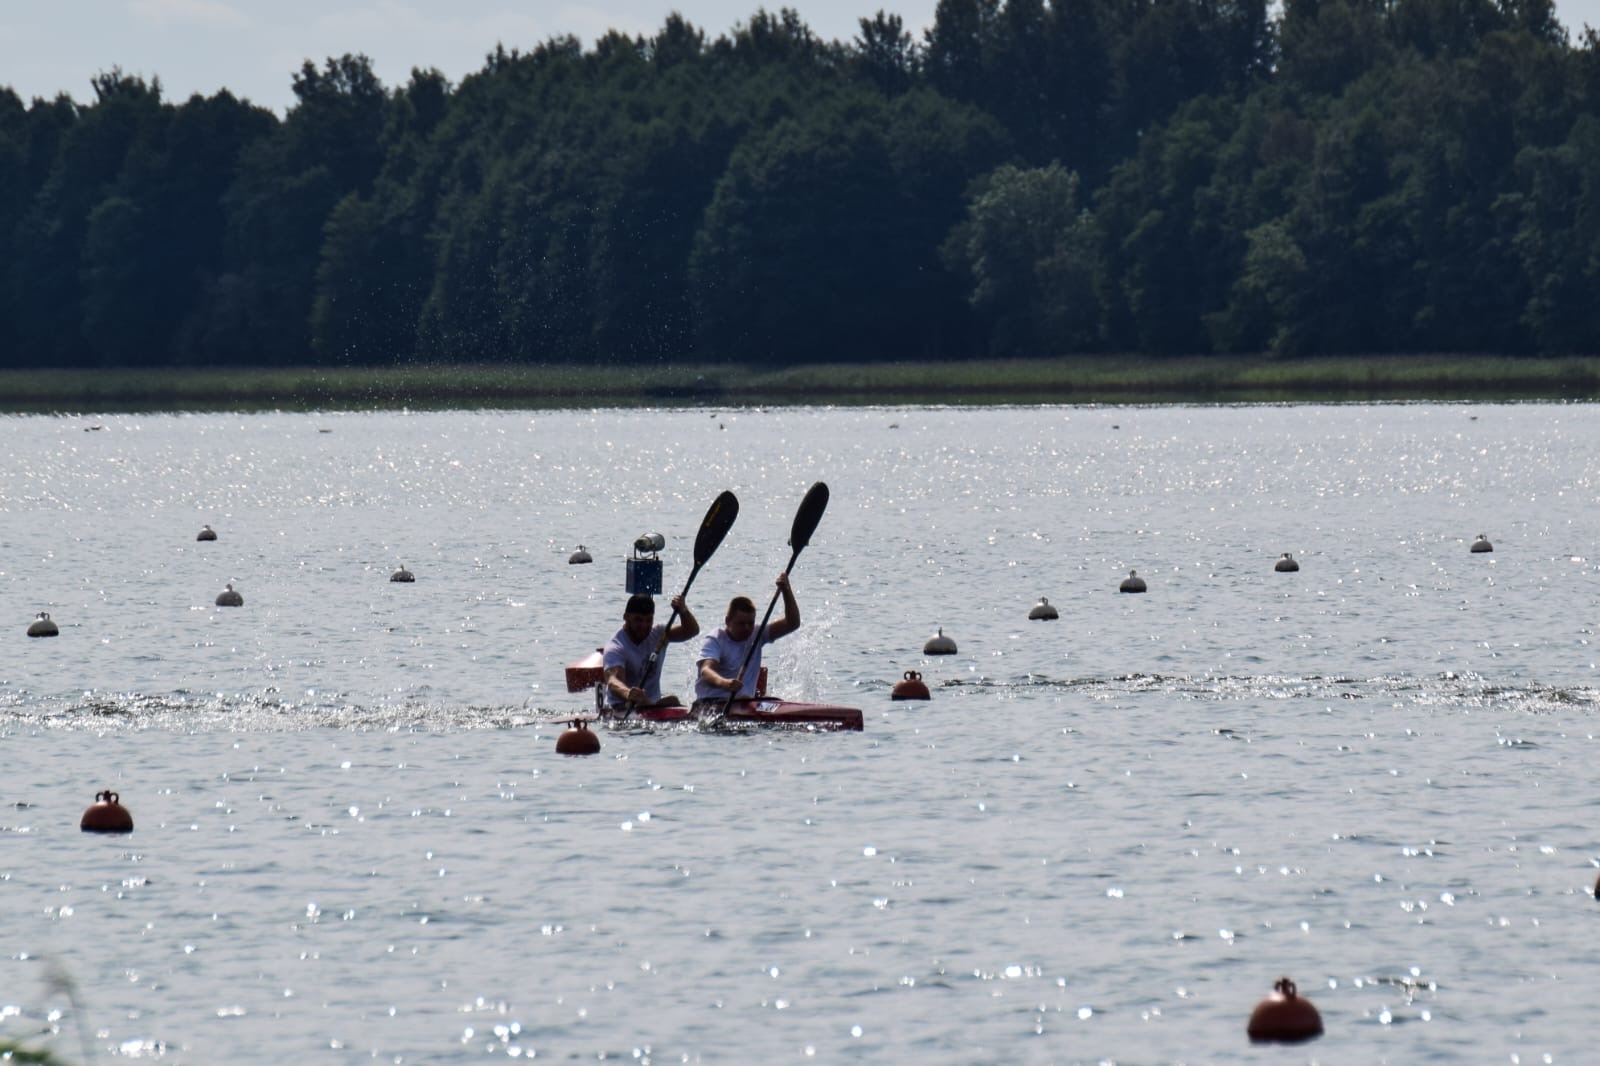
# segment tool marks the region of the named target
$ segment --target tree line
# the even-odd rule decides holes
[[[0,366],[378,365],[410,361],[580,363],[738,361],[757,365],[1105,353],[1592,353],[1600,314],[1600,48],[1589,28],[1572,44],[1548,0],[1220,0],[939,0],[932,28],[918,38],[881,10],[848,42],[819,40],[794,10],[761,11],[715,39],[675,14],[653,36],[555,37],[526,52],[498,47],[457,86],[433,69],[389,89],[360,54],[306,63],[291,77],[295,101],[282,117],[223,92],[173,105],[152,81],[111,70],[92,77],[93,101],[22,99],[0,88]]]

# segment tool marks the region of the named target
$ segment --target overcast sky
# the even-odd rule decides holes
[[[900,16],[916,36],[931,22],[936,0],[596,0],[141,0],[0,0],[0,79],[26,100],[65,92],[80,102],[93,102],[92,76],[112,68],[161,81],[164,99],[178,104],[196,92],[209,96],[223,88],[282,114],[294,101],[290,80],[303,63],[354,52],[367,55],[387,88],[405,85],[413,68],[439,68],[454,84],[480,68],[497,43],[526,51],[556,35],[573,34],[588,45],[609,29],[652,36],[675,9],[712,39],[725,34],[763,6],[772,11],[792,6],[820,38],[848,40],[856,36],[858,19],[882,9]]]
[[[0,80],[26,100],[66,93],[82,103],[94,101],[90,78],[114,67],[147,78],[159,77],[167,101],[180,103],[194,93],[210,96],[223,88],[282,114],[292,104],[291,77],[308,58],[316,63],[348,52],[369,55],[380,79],[391,89],[406,84],[414,67],[440,69],[454,84],[479,68],[497,43],[526,51],[555,35],[574,34],[587,45],[608,29],[646,35],[659,31],[669,12],[676,9],[711,38],[725,34],[760,8],[793,7],[820,38],[848,40],[856,35],[858,19],[882,9],[899,16],[917,37],[931,22],[936,0],[678,0],[191,0],[0,0]],[[1574,34],[1586,23],[1600,26],[1600,0],[1558,0],[1558,11]]]

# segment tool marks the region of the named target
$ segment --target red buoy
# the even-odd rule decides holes
[[[903,679],[894,685],[891,699],[896,700],[930,700],[930,693],[928,687],[922,680],[920,674],[914,671],[906,671]]]
[[[1309,1000],[1299,997],[1294,982],[1286,976],[1275,982],[1274,993],[1262,1001],[1254,1008],[1247,1027],[1248,1036],[1252,1042],[1298,1043],[1320,1036],[1324,1031],[1319,1013]]]
[[[571,720],[571,727],[559,736],[556,743],[556,753],[567,755],[590,755],[598,753],[602,748],[598,736],[587,727],[587,722],[581,718]]]
[[[83,814],[80,823],[80,830],[87,832],[116,833],[127,833],[134,829],[130,812],[120,805],[118,793],[108,791],[103,791],[96,794],[95,801]]]

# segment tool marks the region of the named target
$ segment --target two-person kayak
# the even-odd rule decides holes
[[[735,699],[724,708],[720,705],[709,711],[678,705],[639,708],[629,712],[609,709],[604,704],[601,686],[604,675],[601,652],[597,651],[567,666],[566,679],[568,692],[580,692],[592,688],[596,690],[597,720],[612,726],[634,724],[679,724],[749,726],[757,725],[798,727],[831,730],[861,731],[864,727],[863,712],[857,708],[773,698],[765,696],[766,672],[764,666],[758,679],[755,699]]]

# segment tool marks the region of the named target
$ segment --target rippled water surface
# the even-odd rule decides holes
[[[190,1063],[553,1061],[704,1062],[1592,1062],[1596,971],[1596,624],[1600,457],[1594,406],[1401,405],[33,417],[0,419],[0,747],[0,1036],[81,1063],[128,1058]],[[640,533],[662,531],[668,592],[688,577],[694,529],[718,491],[737,492],[741,516],[689,596],[708,628],[740,591],[766,603],[800,497],[818,479],[832,488],[827,514],[793,570],[805,626],[768,656],[777,693],[863,707],[863,734],[610,732],[592,758],[556,756],[554,741],[588,696],[566,692],[563,668],[607,638],[620,621],[625,556]],[[1299,1048],[1252,1048],[1243,1033],[1251,1007],[1285,974],[1321,1009],[1327,1035]],[[138,828],[123,838],[79,833],[79,814],[105,788],[117,790]],[[907,670],[930,683],[928,703],[890,700]],[[677,648],[665,676],[684,692],[691,654]],[[937,628],[958,641],[955,656],[922,656]],[[55,640],[24,636],[40,610],[61,626]],[[1149,581],[1145,596],[1116,592],[1131,568]],[[1027,620],[1042,595],[1061,620]],[[245,606],[213,605],[231,581]],[[567,564],[580,543],[596,564]]]

